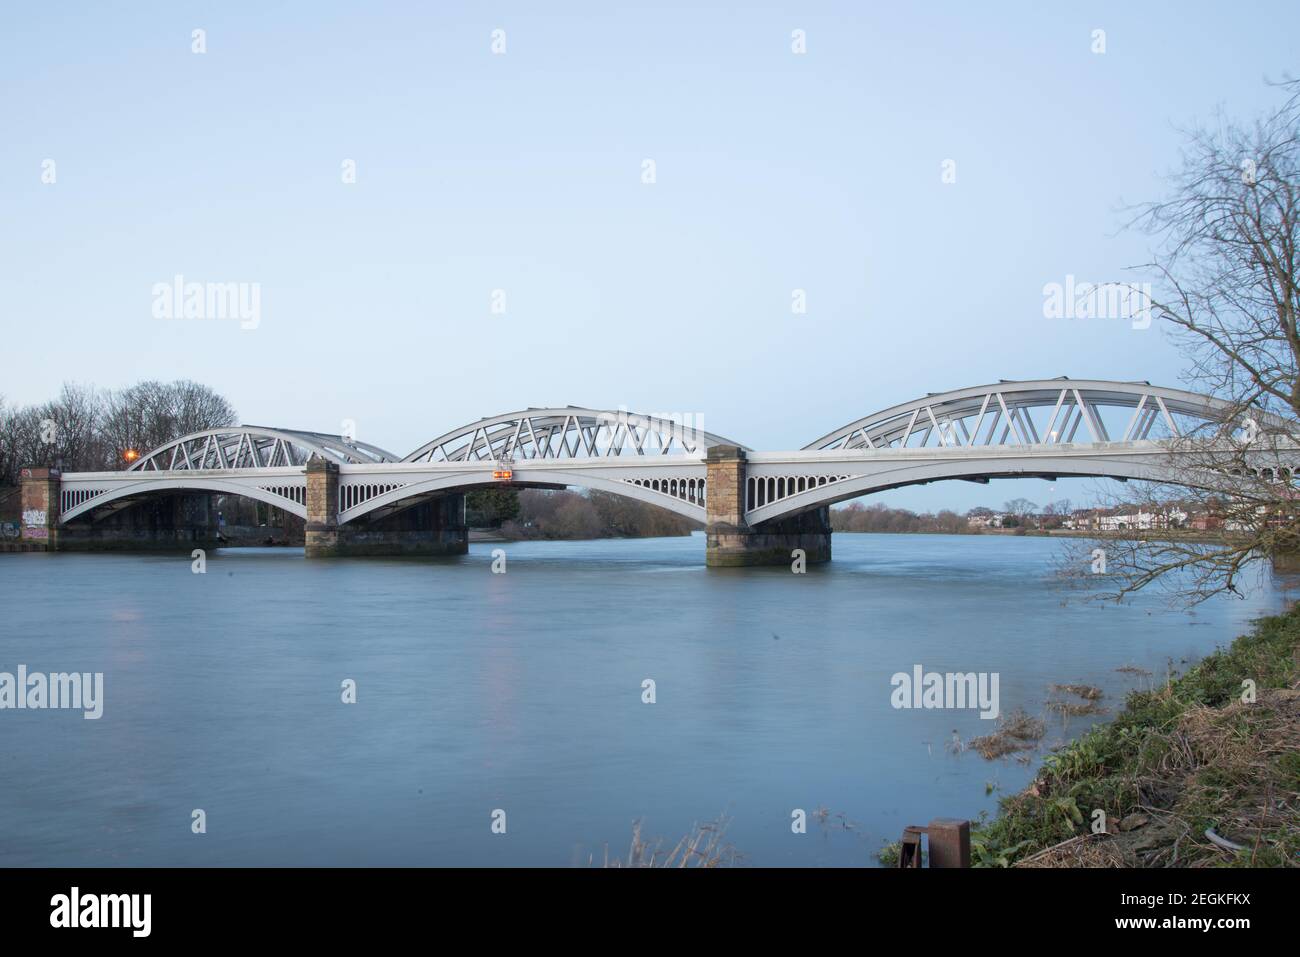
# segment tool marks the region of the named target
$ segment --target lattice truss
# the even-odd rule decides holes
[[[934,394],[858,420],[805,446],[805,450],[835,451],[879,449],[1053,445],[1081,442],[1095,443],[1159,440],[1185,435],[1224,414],[1226,404],[1182,390],[1153,387],[1148,384],[1061,379],[1021,382],[1003,381],[995,385]]]
[[[599,411],[569,406],[551,409],[530,409],[483,420],[437,437],[404,458],[404,462],[456,462],[530,460],[677,455],[702,457],[712,444],[738,444],[693,427],[690,422],[621,412]]]
[[[303,466],[314,455],[342,464],[370,464],[396,461],[396,457],[383,449],[338,435],[247,426],[235,428],[207,430],[188,435],[156,449],[134,463],[129,470],[138,472],[289,467]]]

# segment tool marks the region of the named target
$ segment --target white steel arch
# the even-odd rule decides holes
[[[1225,439],[1248,428],[1240,409],[1230,403],[1196,393],[1138,382],[1058,379],[1001,382],[928,395],[859,419],[813,441],[800,452],[751,455],[747,466],[746,515],[750,524],[759,524],[862,495],[908,485],[955,479],[1095,477],[1160,481],[1197,486],[1196,466],[1203,466],[1204,450],[1196,451],[1187,440],[1191,437]],[[1297,428],[1270,414],[1251,409],[1248,415],[1260,425],[1294,434]],[[1221,480],[1207,474],[1201,480],[1216,488]],[[1180,455],[1188,468],[1172,464]]]
[[[1090,444],[1037,450],[999,448],[949,449],[939,453],[932,449],[858,451],[801,459],[796,454],[757,456],[750,463],[747,479],[746,518],[752,526],[864,495],[905,486],[957,479],[981,482],[998,478],[1040,478],[1052,480],[1070,477],[1086,477],[1160,481],[1170,481],[1170,451],[1157,443],[1131,443],[1131,448],[1099,448]],[[1196,476],[1190,471],[1180,471],[1175,478],[1181,485],[1196,486]],[[779,481],[794,488],[781,495]],[[791,479],[808,477],[802,489]]]
[[[1146,382],[1120,382],[1100,380],[1057,379],[1008,381],[927,395],[856,420],[806,445],[805,450],[838,451],[898,448],[1055,445],[1089,442],[1134,441],[1178,437],[1197,424],[1224,421],[1236,408],[1227,402],[1184,390],[1154,386]],[[1125,410],[1123,431],[1113,435],[1102,412],[1112,409]]]
[[[338,435],[246,425],[235,427],[211,429],[188,434],[148,452],[129,467],[130,472],[156,472],[237,469],[256,469],[303,465],[314,455],[341,464],[370,464],[396,461],[397,457],[381,448]]]
[[[471,461],[640,457],[668,455],[686,455],[701,458],[713,445],[739,445],[732,441],[697,428],[688,422],[621,411],[603,411],[572,406],[552,408],[536,408],[485,418],[432,439],[405,457],[404,462],[464,462]]]

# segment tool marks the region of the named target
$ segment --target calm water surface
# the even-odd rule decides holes
[[[1163,675],[1167,661],[1199,657],[1282,605],[1281,586],[1268,582],[1247,600],[1215,601],[1188,615],[1150,595],[1121,608],[1065,600],[1052,579],[1058,542],[1039,538],[835,535],[835,561],[799,577],[784,569],[705,570],[703,538],[475,546],[456,561],[304,561],[300,549],[211,552],[206,575],[192,575],[188,556],[0,555],[0,670],[104,672],[105,714],[96,722],[67,711],[0,711],[0,865],[566,865],[626,852],[633,819],[671,844],[697,823],[729,815],[728,839],[755,865],[863,865],[905,826],[942,815],[972,817],[1028,782],[1033,766],[947,751],[954,730],[966,740],[991,728],[972,711],[893,710],[890,677],[919,663],[928,670],[1000,672],[1001,708],[1040,712],[1052,682],[1100,684],[1112,709],[1141,679],[1114,671],[1130,663]],[[1054,719],[1045,747],[1075,735],[1087,725]],[[816,823],[817,808],[846,816],[854,830]],[[793,808],[810,812],[809,834],[791,834]],[[489,815],[499,807],[507,812],[507,834],[492,835]],[[490,573],[494,547],[507,549],[508,573]],[[356,680],[358,703],[341,704],[340,683]],[[207,834],[189,831],[194,808],[207,811]],[[657,704],[641,703],[645,678],[656,681]]]

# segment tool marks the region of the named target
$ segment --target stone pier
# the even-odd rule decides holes
[[[339,466],[333,462],[314,457],[307,465],[307,519],[305,531],[305,553],[308,558],[364,556],[444,556],[465,554],[468,550],[468,533],[464,519],[464,494],[450,493],[413,505],[385,518],[369,521],[364,517],[340,526],[338,515]]]
[[[801,514],[750,527],[745,518],[746,460],[744,450],[734,446],[712,446],[706,459],[707,475],[706,565],[713,567],[769,565],[788,565],[794,561],[794,550],[802,549],[809,564],[829,561],[831,557],[831,529],[829,521],[829,507],[820,507]]]
[[[339,554],[338,548],[339,540],[338,509],[339,466],[335,463],[314,456],[306,465],[306,491],[307,519],[305,529],[305,557],[331,557]]]
[[[23,549],[55,551],[59,545],[59,526],[61,477],[58,469],[42,467],[22,468],[20,475],[20,490],[21,508],[19,541]]]

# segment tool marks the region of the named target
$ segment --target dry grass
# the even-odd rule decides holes
[[[690,832],[666,850],[663,838],[646,839],[642,837],[641,820],[634,821],[631,843],[626,859],[610,858],[606,846],[603,868],[682,868],[693,867],[708,868],[738,865],[743,857],[733,845],[724,841],[724,835],[730,819],[722,815],[716,820],[702,824],[695,824]],[[594,864],[594,859],[589,859],[589,864]]]
[[[1020,708],[999,719],[997,729],[991,734],[973,738],[969,743],[969,747],[975,750],[984,758],[990,760],[1005,756],[1016,752],[1032,750],[1045,734],[1047,725],[1042,720],[1030,716]]]
[[[1109,840],[1107,834],[1087,834],[1074,837],[1040,851],[1018,862],[1012,866],[1027,868],[1083,867],[1094,868],[1121,868],[1131,866],[1122,851]]]
[[[1082,701],[1053,700],[1045,702],[1045,707],[1049,710],[1067,717],[1103,714],[1106,710],[1094,701]]]
[[[1300,690],[1282,689],[1262,691],[1256,704],[1235,702],[1220,708],[1201,705],[1185,710],[1161,742],[1162,758],[1128,780],[1130,787],[1162,806],[1149,805],[1111,825],[1108,833],[1078,835],[1046,848],[1014,864],[1019,867],[1098,867],[1209,866],[1231,862],[1238,852],[1213,842],[1205,834],[1206,822],[1212,822],[1217,834],[1240,847],[1247,861],[1280,833],[1295,834],[1300,810],[1300,776],[1278,777],[1278,758],[1295,754],[1300,741]]]
[[[1044,705],[1050,711],[1060,714],[1064,717],[1096,715],[1105,713],[1106,709],[1098,703],[1103,696],[1102,690],[1095,686],[1080,684],[1055,684],[1050,687],[1053,692],[1073,696],[1073,698],[1049,700]]]

